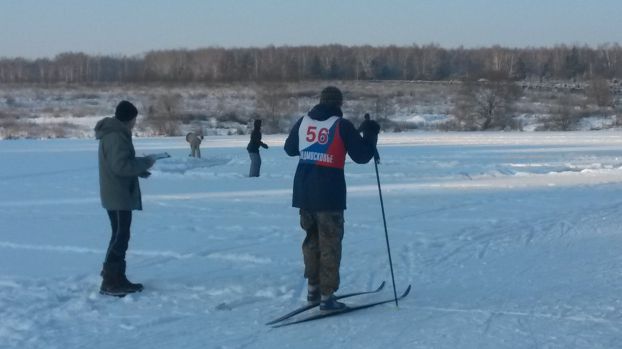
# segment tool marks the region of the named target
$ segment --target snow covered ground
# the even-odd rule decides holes
[[[182,138],[135,139],[138,154],[168,151],[173,157],[157,163],[151,178],[141,181],[145,211],[135,213],[128,259],[128,276],[145,284],[145,292],[119,299],[98,295],[99,272],[109,234],[108,219],[98,200],[97,143],[93,140],[0,140],[0,348],[586,348],[620,348],[622,341],[622,140],[618,132],[563,133],[422,133],[382,134],[380,171],[398,291],[412,283],[414,289],[397,310],[392,304],[306,324],[273,329],[263,323],[304,303],[305,285],[300,247],[303,237],[296,210],[290,207],[292,181],[297,159],[287,157],[282,150],[283,136],[265,137],[271,148],[263,152],[262,178],[247,178],[249,160],[245,148],[247,137],[210,137],[202,144],[204,159],[189,159],[187,145]],[[351,298],[350,305],[393,296],[373,165],[347,164],[348,200],[340,293],[368,289],[385,280],[389,283],[381,294]]]
[[[129,85],[125,84],[77,85],[0,85],[0,139],[91,138],[93,125],[102,117],[111,116],[117,103],[125,98],[136,104],[141,115],[134,135],[145,137],[161,134],[158,126],[148,120],[154,111],[171,110],[179,128],[177,135],[184,135],[188,132],[202,130],[207,135],[236,135],[250,132],[253,118],[264,118],[264,133],[286,132],[293,123],[317,103],[320,91],[328,84],[338,86],[345,94],[344,115],[358,125],[363,119],[364,113],[371,113],[372,118],[381,120],[384,131],[444,130],[451,126],[446,123],[453,121],[462,93],[459,83],[450,81],[437,82],[421,81],[301,81],[281,84],[232,83],[214,84],[187,84],[171,85],[165,84]],[[587,97],[582,84],[559,81],[537,82],[523,81],[524,94],[513,108],[514,119],[524,131],[561,130],[560,115],[572,119],[580,117],[579,121],[568,126],[572,130],[581,131],[613,129],[619,128],[618,117],[621,111],[612,107],[597,107],[592,99]],[[280,110],[279,122],[269,121],[276,117],[271,110]],[[614,100],[620,99],[620,94],[613,94]]]

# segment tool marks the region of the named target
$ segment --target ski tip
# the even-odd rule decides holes
[[[408,285],[407,289],[404,292],[401,297],[405,297],[410,293],[411,289],[411,285]]]
[[[278,323],[290,317],[288,313],[287,315],[283,316],[280,317],[272,320],[265,323],[265,325],[273,325]]]
[[[386,281],[383,281],[379,286],[377,289],[378,290],[382,289],[382,287],[383,289],[386,283]]]
[[[284,319],[277,318],[279,319],[275,319],[267,322],[264,324],[268,326],[276,324],[282,321]]]

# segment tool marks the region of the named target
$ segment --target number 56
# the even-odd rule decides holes
[[[321,144],[326,144],[328,141],[329,130],[326,128],[321,128],[318,133],[317,131],[317,127],[315,126],[309,126],[307,130],[306,137],[306,141],[311,143],[316,141]]]

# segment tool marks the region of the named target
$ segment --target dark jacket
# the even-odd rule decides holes
[[[299,161],[294,178],[292,206],[314,212],[344,210],[346,209],[346,189],[344,169],[325,167]],[[314,107],[308,114],[310,118],[320,121],[326,120],[333,116],[339,117],[339,132],[346,152],[354,162],[361,164],[369,162],[374,154],[377,135],[370,135],[366,138],[361,137],[351,122],[342,118],[343,114],[340,108],[319,104]],[[292,128],[284,146],[286,153],[290,156],[299,156],[299,128],[304,118],[300,118]]]
[[[261,131],[260,130],[255,128],[251,133],[250,141],[249,142],[247,146],[247,151],[250,153],[259,153],[259,148],[260,146],[267,149],[268,147],[266,144],[261,141],[262,137]]]
[[[130,130],[120,121],[115,118],[104,118],[98,122],[95,128],[95,135],[99,142],[99,149],[98,153],[99,167],[100,194],[102,206],[108,210],[142,210],[142,204],[138,176],[146,172],[151,164],[145,157],[136,157],[132,142]]]
[[[359,133],[363,133],[364,135],[370,132],[373,133],[378,133],[380,129],[379,125],[376,121],[372,120],[364,120],[359,127],[358,130]]]

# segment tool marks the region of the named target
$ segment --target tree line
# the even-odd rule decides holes
[[[509,48],[498,46],[479,48],[444,48],[432,44],[420,46],[385,46],[381,47],[332,45],[318,46],[291,46],[255,48],[222,48],[214,47],[192,50],[171,50],[151,51],[141,56],[95,56],[82,53],[62,53],[51,59],[0,58],[0,83],[76,83],[229,82],[251,81],[258,82],[286,82],[308,80],[424,80],[431,81],[484,79],[498,81],[509,81],[529,79],[560,79],[567,80],[616,79],[622,77],[622,47],[617,44],[607,44],[596,47],[559,45],[554,47],[528,48]]]

